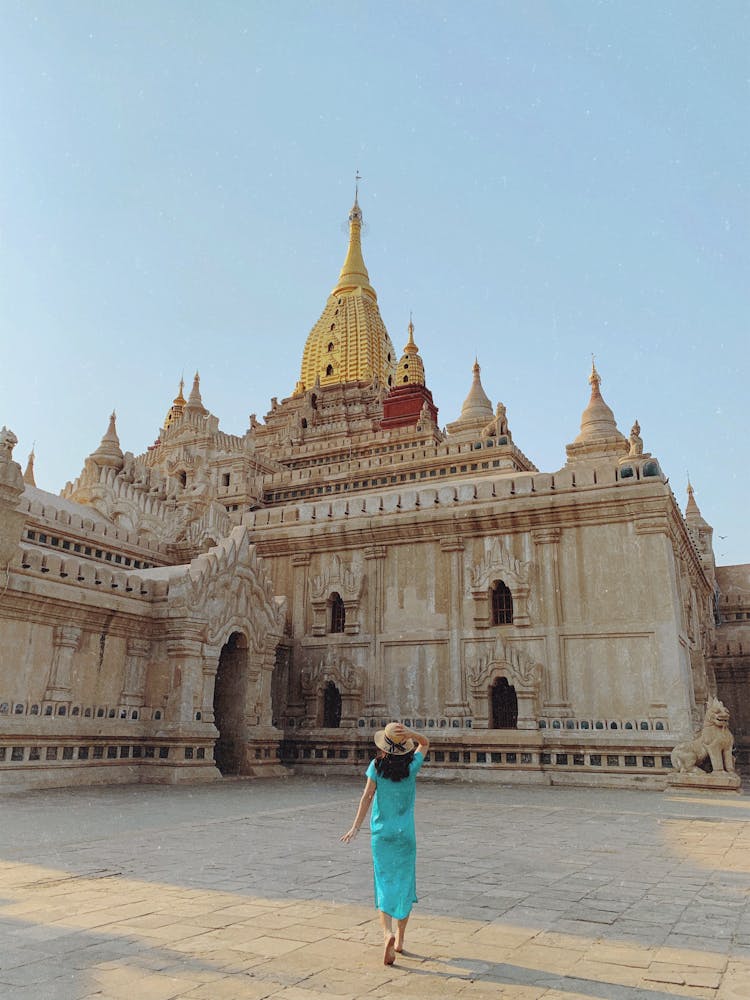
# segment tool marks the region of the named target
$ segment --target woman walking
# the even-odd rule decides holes
[[[371,821],[371,845],[373,858],[375,902],[384,936],[384,963],[391,966],[395,960],[395,952],[403,952],[405,931],[413,903],[417,901],[416,888],[416,841],[414,823],[414,811],[416,776],[422,765],[430,743],[424,736],[405,728],[401,723],[392,722],[374,735],[378,753],[367,769],[366,783],[352,827],[340,839],[348,844],[357,834],[374,799]],[[393,920],[397,922],[394,936]]]

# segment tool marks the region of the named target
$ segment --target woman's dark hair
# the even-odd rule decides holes
[[[393,781],[397,782],[407,777],[409,773],[409,766],[414,756],[413,750],[405,754],[394,755],[379,751],[375,760],[375,768],[378,775]]]

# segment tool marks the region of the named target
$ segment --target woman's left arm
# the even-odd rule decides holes
[[[354,822],[352,827],[339,839],[344,843],[348,844],[357,834],[366,816],[376,790],[376,784],[372,779],[368,778],[362,795]]]

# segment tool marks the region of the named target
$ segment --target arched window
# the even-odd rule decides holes
[[[342,702],[341,694],[337,686],[333,681],[329,681],[324,690],[323,719],[323,726],[327,728],[339,728],[341,720]]]
[[[494,582],[491,591],[491,599],[492,625],[508,625],[513,623],[513,598],[510,590],[501,579]]]
[[[345,619],[346,615],[344,603],[339,593],[335,592],[331,595],[330,602],[330,633],[344,633],[345,629]]]
[[[326,375],[328,376],[332,376],[333,374],[333,367],[330,363],[326,368]]]
[[[518,711],[518,705],[516,692],[505,677],[499,677],[494,682],[491,689],[491,729],[515,729],[517,725]]]
[[[333,351],[334,349],[334,343],[329,341],[327,349],[329,353]]]

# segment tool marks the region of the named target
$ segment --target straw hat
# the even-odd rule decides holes
[[[402,739],[398,739],[394,731],[394,727],[398,724],[393,722],[387,725],[385,729],[377,731],[374,736],[374,742],[379,749],[387,753],[395,756],[408,754],[417,748],[417,742],[410,738]]]

